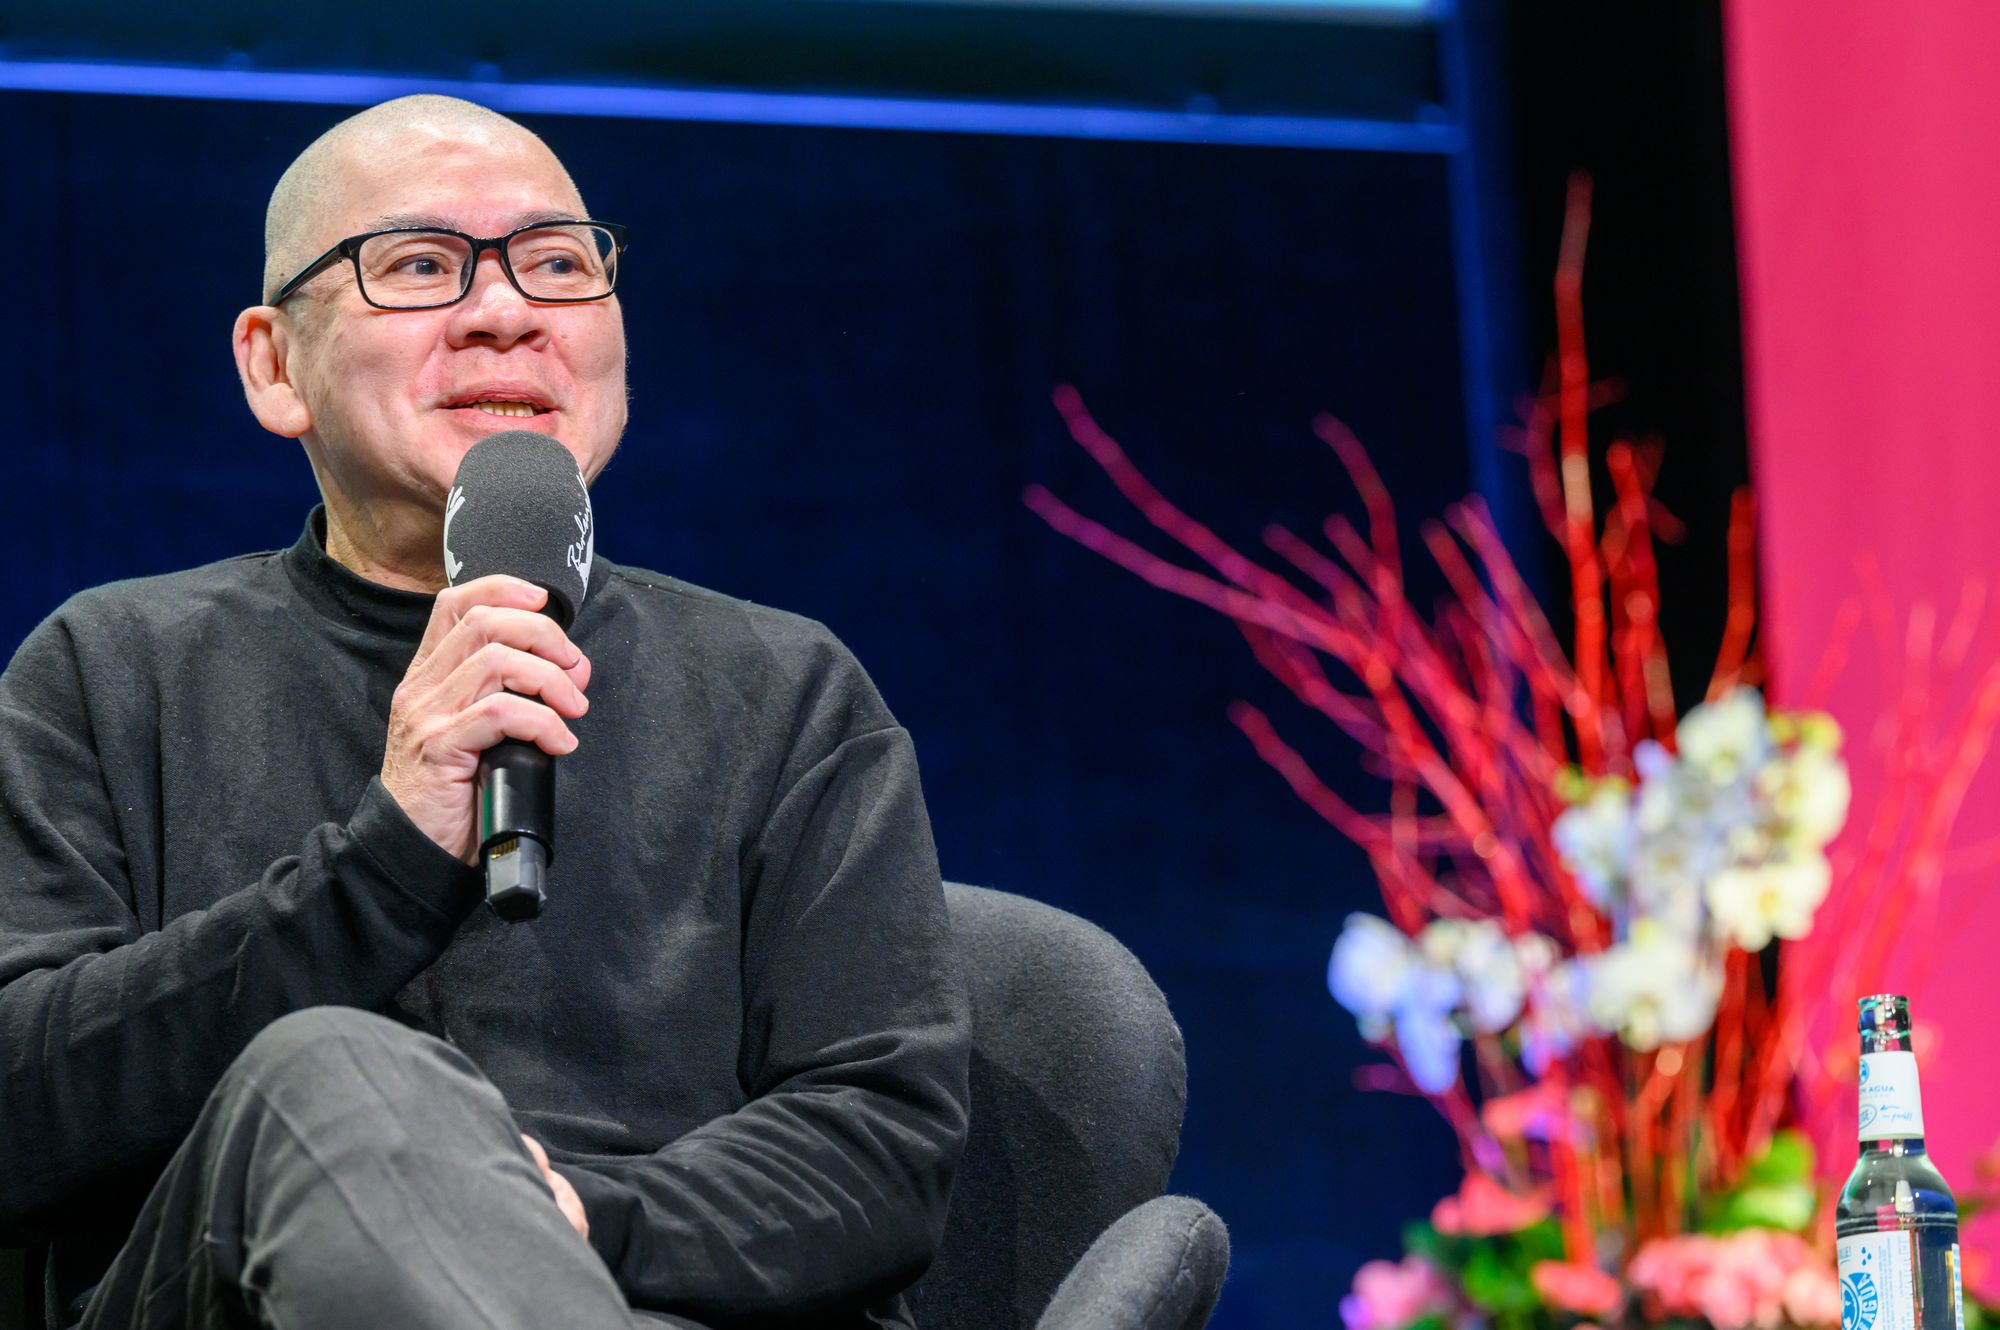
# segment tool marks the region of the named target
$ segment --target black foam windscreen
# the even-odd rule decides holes
[[[550,592],[546,611],[567,630],[583,604],[594,551],[594,523],[588,491],[575,459],[556,439],[533,431],[516,430],[493,434],[474,445],[461,461],[448,497],[444,525],[444,562],[448,580],[453,586],[492,573],[503,573],[539,584]]]

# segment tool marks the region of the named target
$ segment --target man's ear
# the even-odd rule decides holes
[[[249,407],[260,424],[268,431],[286,438],[298,438],[312,427],[310,412],[289,375],[290,331],[289,319],[276,307],[259,305],[243,310],[233,328],[233,351]]]

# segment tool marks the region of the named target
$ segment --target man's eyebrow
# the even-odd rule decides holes
[[[410,228],[461,230],[454,220],[439,214],[421,213],[391,213],[376,218],[376,229]],[[559,210],[533,210],[515,215],[513,222],[513,228],[545,222],[579,220],[576,213]]]

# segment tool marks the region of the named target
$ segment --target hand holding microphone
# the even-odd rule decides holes
[[[534,917],[543,901],[543,873],[553,856],[554,756],[574,751],[578,741],[566,722],[584,714],[591,665],[564,633],[583,601],[595,541],[587,493],[573,458],[553,438],[512,430],[483,440],[465,456],[452,490],[445,523],[445,565],[452,586],[438,596],[426,634],[392,702],[382,780],[404,811],[433,841],[487,873],[489,903],[509,920]]]
[[[553,754],[572,752],[577,741],[565,722],[584,714],[591,665],[549,617],[539,612],[547,594],[533,583],[494,574],[447,590],[438,597],[424,639],[392,701],[382,779],[405,813],[430,839],[471,865],[479,845],[476,779],[481,754],[505,738],[530,742]]]

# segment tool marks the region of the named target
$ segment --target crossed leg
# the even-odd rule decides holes
[[[552,1327],[698,1327],[693,1322],[629,1308],[604,1263],[563,1217],[524,1145],[503,1097],[455,1047],[383,1018],[352,1009],[320,1007],[288,1015],[264,1030],[231,1066],[152,1192],[133,1231],[85,1310],[84,1330],[266,1326],[281,1330],[399,1330],[431,1327],[542,1330]]]

